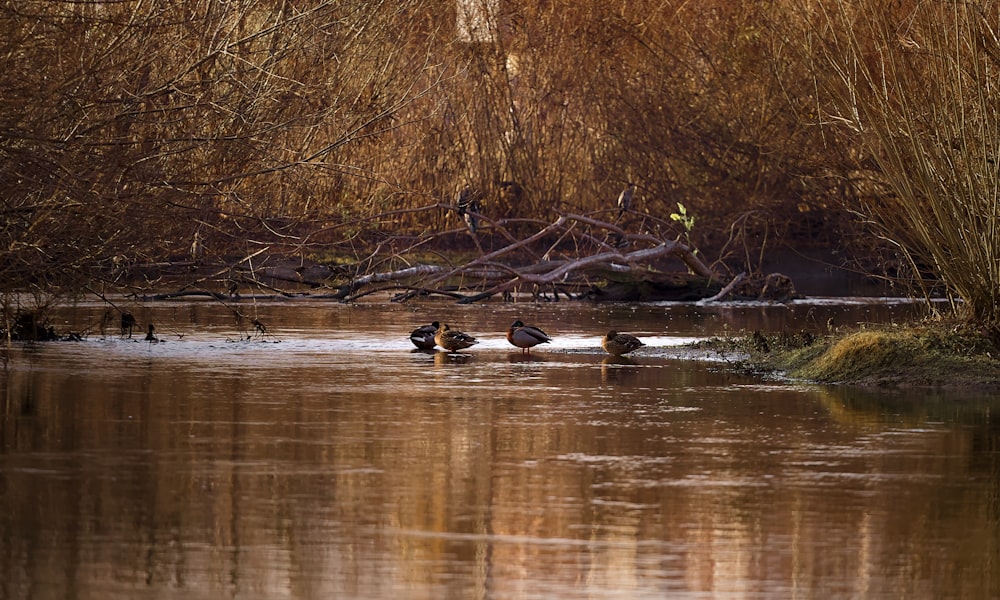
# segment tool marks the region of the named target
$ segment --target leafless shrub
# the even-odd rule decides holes
[[[732,259],[750,264],[773,239],[835,235],[825,218],[840,199],[843,152],[815,125],[816,95],[809,62],[788,53],[787,36],[777,35],[795,13],[782,3],[595,1],[557,4],[510,0],[406,0],[376,3],[183,0],[167,3],[29,0],[0,6],[0,217],[0,288],[57,292],[135,284],[138,264],[230,263],[262,251],[319,256],[345,255],[361,269],[385,242],[463,227],[455,212],[419,210],[427,205],[450,202],[465,183],[480,191],[484,216],[504,221],[516,238],[553,219],[553,209],[587,214],[611,208],[626,181],[637,182],[634,227],[656,222],[667,229],[650,233],[671,239],[669,215],[680,201],[700,220],[691,237],[697,247],[738,248]],[[452,249],[490,253],[489,237],[451,236]]]
[[[295,245],[315,222],[339,211],[364,215],[366,198],[343,202],[377,177],[362,161],[346,160],[395,128],[394,114],[439,83],[440,74],[430,73],[430,40],[400,39],[399,31],[434,32],[415,15],[416,1],[359,7],[336,2],[320,2],[301,7],[290,3],[186,1],[161,4],[134,2],[20,2],[0,7],[0,86],[6,91],[0,101],[2,214],[0,276],[6,289],[77,287],[81,281],[140,262],[178,259],[207,252],[220,256],[267,244]]]
[[[825,118],[848,127],[860,142],[859,159],[873,165],[880,181],[891,190],[892,196],[862,196],[859,211],[906,257],[914,273],[926,273],[944,283],[950,293],[964,301],[956,309],[970,319],[996,325],[1000,320],[1000,236],[997,226],[1000,209],[1000,175],[995,151],[1000,145],[1000,109],[997,100],[1000,68],[1000,24],[996,2],[974,3],[856,3],[836,2],[817,21],[832,33],[818,49],[819,71],[830,75],[821,81],[830,101]]]

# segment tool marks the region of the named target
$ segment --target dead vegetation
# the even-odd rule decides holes
[[[735,271],[754,272],[767,246],[785,240],[831,235],[843,191],[831,167],[844,161],[790,105],[796,73],[773,73],[772,10],[714,1],[695,10],[685,4],[584,2],[558,8],[527,2],[416,0],[360,7],[325,0],[306,4],[185,0],[161,6],[138,2],[20,2],[0,7],[0,116],[0,188],[0,285],[7,291],[78,292],[89,286],[104,291],[144,287],[132,275],[148,265],[185,262],[233,265],[257,253],[344,258],[359,265],[402,237],[435,238],[438,251],[480,251],[469,236],[435,236],[463,226],[452,211],[425,209],[436,204],[454,205],[457,192],[467,185],[477,191],[481,218],[503,223],[514,240],[524,239],[564,214],[590,215],[612,207],[625,182],[635,181],[634,213],[666,221],[682,202],[700,221],[682,243],[725,257]],[[479,34],[463,29],[468,10],[481,11]],[[371,274],[395,270],[371,262]]]
[[[246,292],[259,299],[265,293],[289,298],[321,298],[350,302],[374,295],[387,295],[392,301],[403,302],[417,297],[440,296],[468,304],[500,296],[507,300],[526,295],[538,300],[587,299],[608,301],[701,300],[709,302],[733,299],[785,302],[798,297],[791,279],[779,273],[751,276],[716,270],[723,262],[706,263],[698,249],[687,245],[684,234],[671,222],[625,210],[600,212],[617,214],[613,221],[602,220],[601,214],[583,215],[559,212],[552,223],[510,219],[494,220],[475,212],[465,211],[462,227],[415,239],[403,236],[391,238],[360,262],[321,263],[300,257],[254,254],[225,265],[199,265],[200,276],[177,271],[178,264],[168,265],[169,269],[140,268],[142,279],[165,291],[143,297],[162,300],[205,295],[219,300],[238,299]],[[423,249],[442,246],[440,238],[467,235],[478,249],[472,254],[429,252]],[[426,209],[462,213],[462,206],[438,205]],[[512,232],[530,226],[537,227],[531,234],[518,237]]]
[[[821,245],[868,266],[967,299],[971,317],[985,320],[996,303],[995,149],[995,64],[999,45],[996,3],[775,3],[589,1],[558,5],[514,0],[414,0],[366,5],[320,0],[307,3],[181,1],[168,3],[29,0],[0,6],[0,293],[48,295],[154,293],[170,278],[174,294],[299,293],[302,285],[348,300],[378,291],[443,294],[461,300],[527,290],[558,296],[595,289],[631,300],[693,276],[686,298],[710,298],[745,271],[746,279],[726,290],[744,298],[794,293],[788,284],[761,271],[765,256],[778,246]],[[635,185],[629,212],[615,220],[617,195],[629,182]],[[465,214],[456,212],[457,194],[470,188]],[[858,221],[881,225],[874,237]]]

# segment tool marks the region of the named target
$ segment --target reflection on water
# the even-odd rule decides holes
[[[210,306],[157,306],[141,317],[178,334],[158,346],[95,336],[81,344],[49,344],[20,349],[0,388],[0,598],[378,598],[947,597],[988,597],[1000,594],[1000,480],[996,399],[930,392],[868,392],[762,381],[671,356],[671,340],[701,335],[712,321],[685,325],[686,306],[448,307],[445,317],[484,341],[466,353],[415,352],[406,337],[414,325],[437,319],[418,307],[264,306],[272,340],[246,341]],[[504,342],[501,331],[520,310],[557,338],[528,357]],[[658,342],[626,358],[610,358],[599,351],[599,336],[612,325]],[[809,325],[802,312],[782,316],[783,327]]]

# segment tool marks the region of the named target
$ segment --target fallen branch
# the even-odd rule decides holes
[[[656,262],[675,257],[686,266],[688,271],[710,284],[718,283],[719,277],[686,244],[648,233],[629,233],[617,225],[586,215],[559,213],[557,218],[523,239],[514,239],[506,228],[507,221],[487,221],[490,227],[501,232],[511,243],[462,264],[447,267],[423,264],[392,271],[368,274],[341,285],[337,297],[347,302],[372,293],[368,288],[390,282],[408,282],[401,286],[406,292],[393,297],[393,301],[405,301],[420,295],[435,293],[458,297],[460,303],[471,303],[527,286],[537,292],[539,288],[569,285],[589,289],[593,288],[592,281],[603,279],[612,272],[619,283],[626,282],[631,278],[638,283],[657,277]],[[458,289],[480,290],[472,295],[441,288],[444,283],[460,279]],[[518,258],[531,260],[526,264],[516,264]],[[659,280],[669,279],[664,273]]]
[[[729,295],[732,291],[746,279],[747,275],[745,272],[741,272],[728,284],[720,291],[712,297],[705,299],[701,302],[708,303],[715,302],[723,299]]]

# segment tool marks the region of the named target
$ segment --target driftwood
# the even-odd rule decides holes
[[[561,297],[582,299],[643,301],[647,300],[716,301],[733,298],[786,300],[796,295],[790,279],[776,274],[765,279],[747,277],[744,273],[727,283],[710,267],[671,222],[631,212],[623,224],[602,220],[599,212],[587,215],[559,212],[553,222],[518,219],[494,220],[467,207],[462,227],[415,238],[388,238],[355,265],[328,266],[295,258],[264,254],[265,247],[222,267],[216,267],[172,293],[156,295],[156,300],[203,295],[223,301],[262,296],[241,296],[238,291],[271,291],[283,298],[323,298],[349,302],[374,294],[390,294],[393,301],[402,302],[421,296],[441,295],[461,303],[478,302],[501,294],[507,300],[524,294],[557,300]],[[418,252],[426,256],[436,241],[449,248],[448,237],[469,235],[478,251],[475,257],[461,264],[425,264],[412,259]],[[202,291],[211,280],[221,284],[227,293]],[[426,210],[456,210],[452,205],[436,204]]]
[[[718,286],[719,278],[697,255],[695,251],[677,240],[669,240],[650,233],[630,234],[617,225],[588,216],[568,213],[563,213],[553,222],[527,237],[513,242],[464,264],[448,269],[436,268],[423,270],[431,276],[421,280],[416,287],[394,297],[395,301],[405,301],[419,294],[446,289],[447,284],[458,279],[463,286],[471,288],[473,280],[480,291],[460,299],[462,303],[476,302],[499,294],[506,295],[519,290],[551,290],[557,299],[560,290],[569,297],[575,289],[580,296],[592,295],[596,280],[608,280],[604,274],[613,273],[618,281],[634,278],[646,282],[651,275],[659,272],[655,265],[671,258],[677,259],[692,273],[705,282]],[[540,253],[542,259],[522,264],[515,264],[522,254],[536,259]],[[544,252],[539,250],[537,246],[544,246]],[[357,288],[358,279],[351,286]]]
[[[796,290],[790,277],[780,273],[773,273],[762,276],[748,277],[747,273],[740,273],[717,294],[709,298],[704,299],[703,302],[713,302],[726,300],[747,301],[760,301],[785,303],[802,296]]]
[[[734,288],[742,283],[746,278],[746,273],[742,272],[734,278],[720,291],[712,297],[704,299],[704,302],[714,302],[726,299],[732,292]]]

